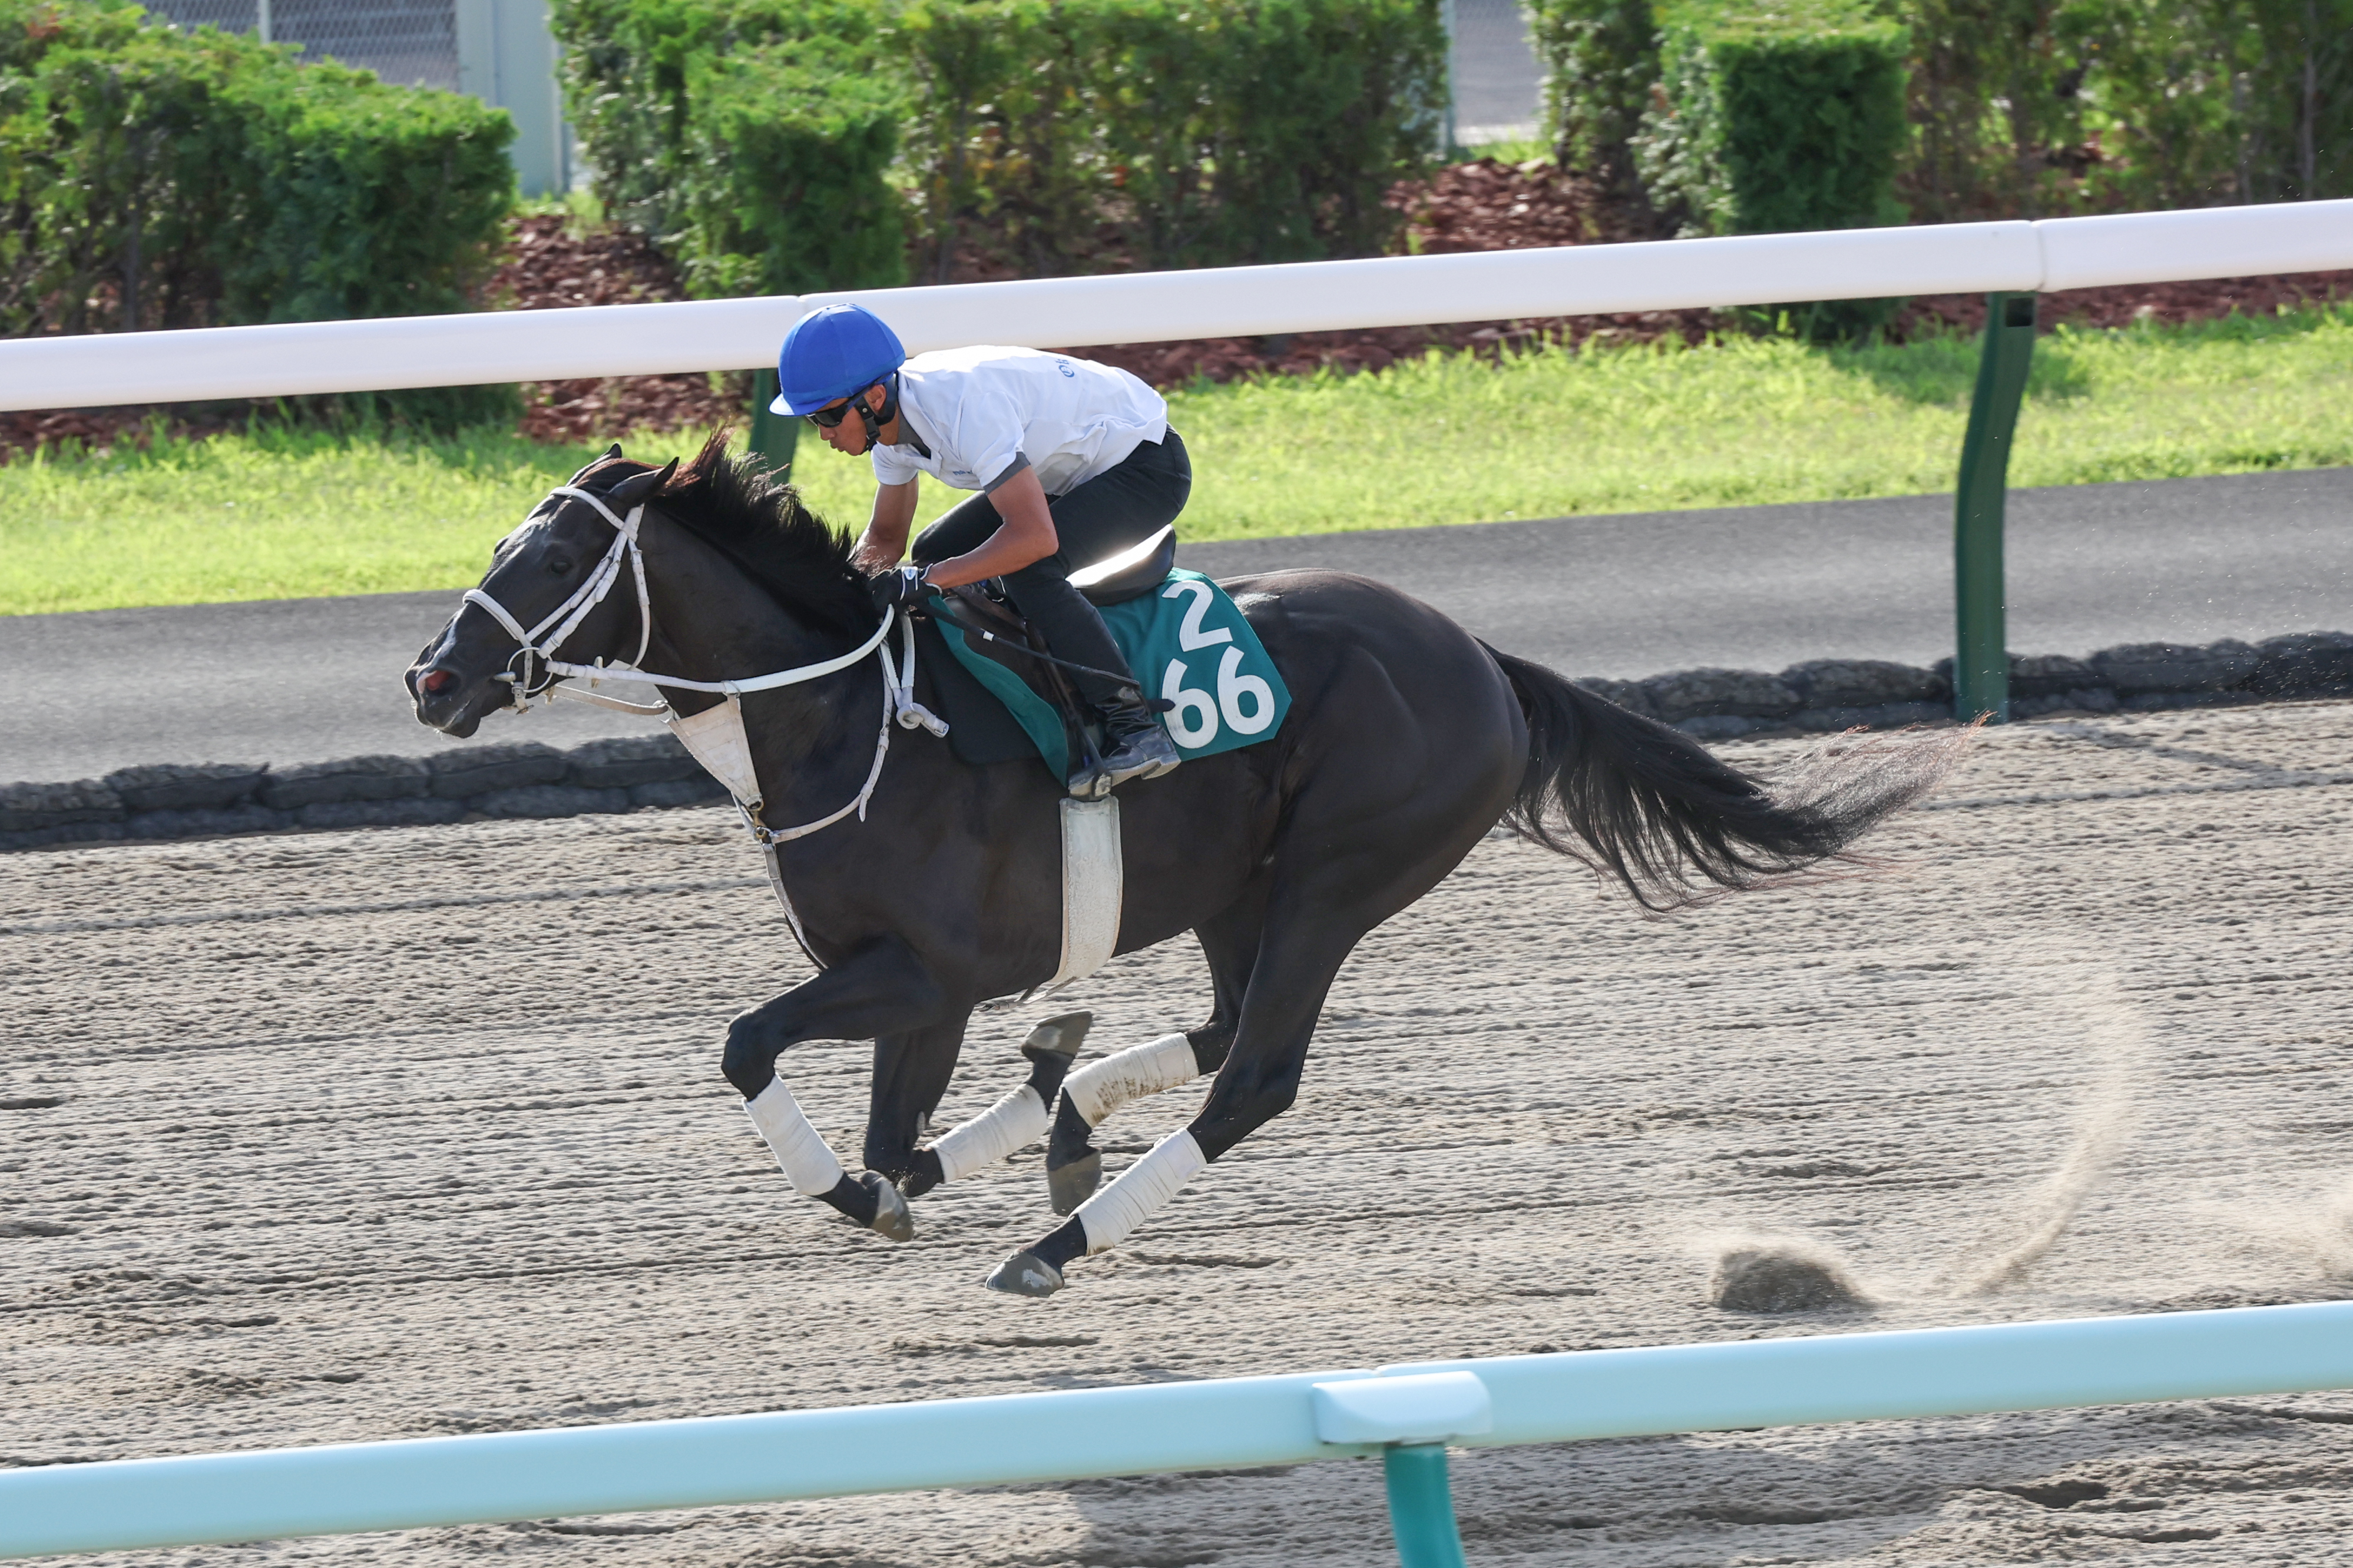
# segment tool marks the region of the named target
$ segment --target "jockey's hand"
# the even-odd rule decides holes
[[[921,568],[910,565],[871,577],[867,584],[877,611],[912,605],[921,601],[928,591]]]

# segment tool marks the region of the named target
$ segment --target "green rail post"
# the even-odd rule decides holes
[[[778,374],[774,369],[762,369],[755,374],[748,444],[749,452],[762,459],[771,470],[783,475],[794,458],[800,419],[770,412],[769,405],[778,393]]]
[[[1385,1477],[1394,1538],[1402,1568],[1467,1568],[1451,1497],[1446,1447],[1441,1443],[1390,1444],[1385,1451]]]
[[[1984,715],[1992,722],[2006,722],[2009,708],[2005,574],[2003,541],[2008,462],[2030,365],[2035,331],[2037,295],[1997,291],[1989,295],[1987,327],[1958,475],[1955,537],[1957,642],[1953,685],[1955,716],[1965,723]]]

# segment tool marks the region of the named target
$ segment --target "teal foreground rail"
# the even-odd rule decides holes
[[[0,1470],[0,1557],[143,1548],[1167,1471],[1270,1466],[1387,1452],[1401,1551],[1409,1568],[1460,1563],[1439,1446],[1486,1447],[1749,1427],[2014,1411],[2353,1387],[2353,1302],[1463,1361],[1352,1371]]]

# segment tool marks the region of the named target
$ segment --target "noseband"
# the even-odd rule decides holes
[[[580,587],[530,629],[480,586],[465,591],[462,605],[478,605],[493,617],[520,646],[499,678],[512,686],[510,709],[527,712],[533,698],[565,697],[643,717],[661,719],[678,731],[678,717],[667,703],[649,705],[556,686],[562,678],[583,678],[592,688],[601,680],[621,679],[725,696],[746,773],[750,772],[748,744],[743,742],[740,696],[813,680],[850,668],[871,654],[879,654],[883,676],[883,721],[872,766],[862,789],[848,805],[818,821],[787,830],[771,830],[761,819],[763,802],[756,792],[747,800],[731,784],[730,790],[755,838],[768,846],[813,833],[856,811],[862,819],[887,753],[892,722],[944,736],[947,725],[914,700],[913,625],[894,607],[886,610],[875,632],[858,647],[828,659],[745,679],[706,681],[654,674],[640,667],[650,644],[651,615],[646,569],[638,531],[646,506],[641,502],[621,518],[596,493],[567,484],[549,493],[591,505],[616,530],[613,542]],[[638,651],[627,662],[572,663],[554,657],[564,643],[609,594],[626,561],[635,582],[640,628]],[[894,661],[885,640],[895,620],[902,629],[902,658]],[[532,677],[534,659],[542,673],[535,685]]]

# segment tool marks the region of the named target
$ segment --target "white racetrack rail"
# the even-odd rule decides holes
[[[1855,298],[2075,288],[2353,268],[2353,199],[2047,220],[1865,229],[956,285],[810,295],[22,340],[0,343],[0,411],[756,368],[769,363],[791,322],[818,305],[853,300],[882,314],[913,353],[979,342],[1051,347]]]

